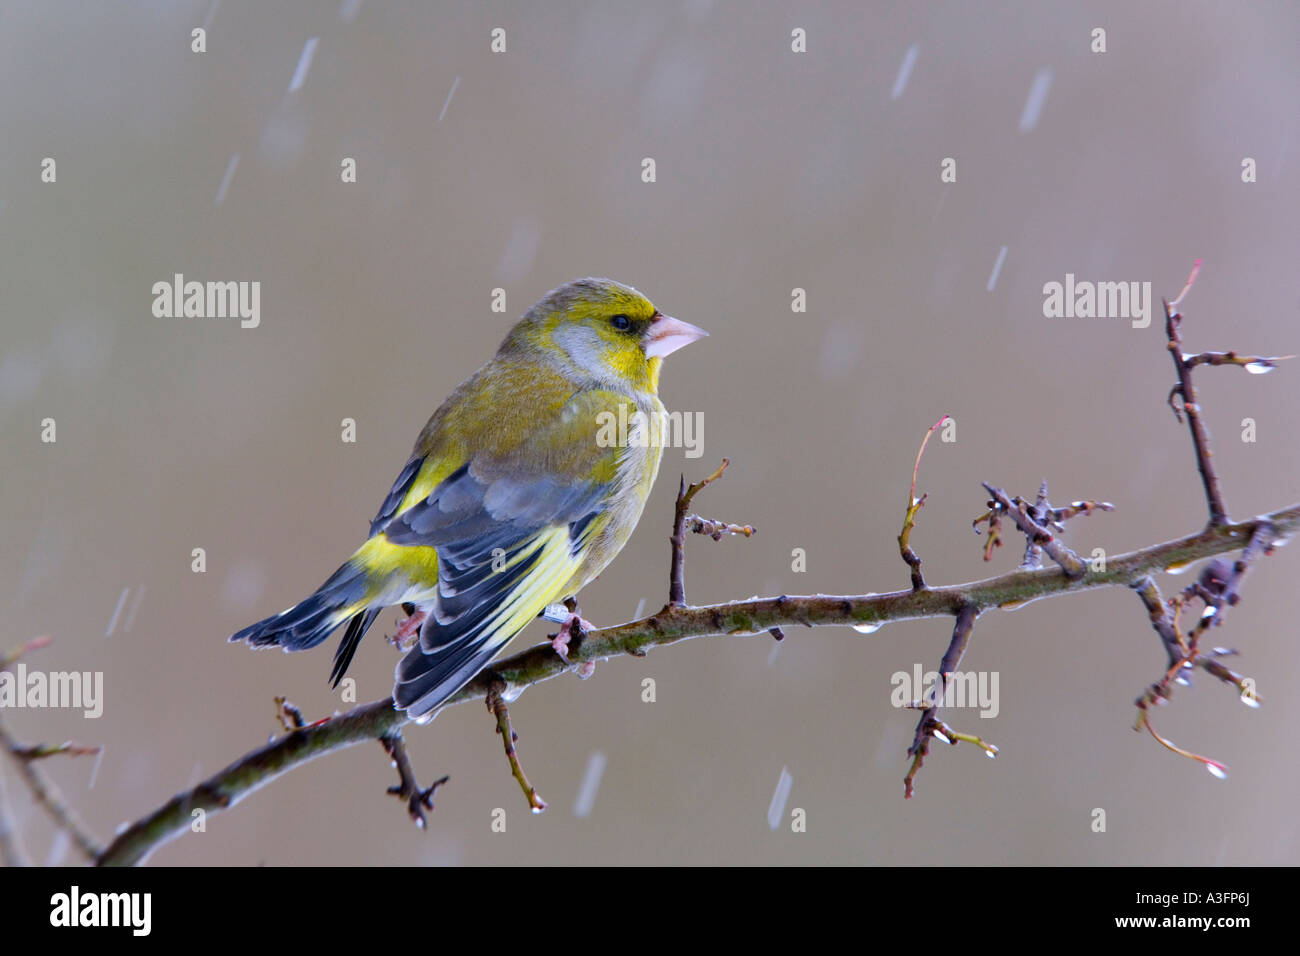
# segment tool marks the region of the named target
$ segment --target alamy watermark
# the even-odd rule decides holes
[[[602,411],[596,415],[597,434],[596,440],[598,447],[649,447],[651,430],[648,415],[625,402],[618,406],[618,412]],[[703,453],[703,412],[686,413],[673,411],[665,414],[666,433],[663,440],[663,447],[682,447],[686,458],[700,458]]]
[[[999,671],[950,672],[942,676],[936,671],[923,672],[921,664],[916,663],[911,673],[899,671],[891,675],[891,704],[899,709],[919,703],[927,707],[938,706],[945,708],[979,708],[981,718],[995,718],[1000,711],[999,696]]]
[[[35,709],[56,708],[83,709],[85,718],[101,717],[103,710],[103,672],[46,672],[28,669],[25,663],[20,662],[10,670],[0,671],[0,709],[31,708]]]
[[[260,281],[185,281],[183,274],[177,272],[171,282],[160,281],[153,284],[151,291],[154,296],[152,311],[156,318],[239,318],[242,328],[256,328],[260,323]]]
[[[1131,318],[1133,328],[1147,328],[1151,323],[1152,312],[1151,281],[1107,282],[1076,281],[1074,273],[1066,273],[1065,282],[1048,282],[1043,287],[1044,300],[1043,313],[1047,318]]]

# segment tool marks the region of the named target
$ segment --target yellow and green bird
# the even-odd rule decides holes
[[[521,630],[549,605],[574,596],[615,558],[636,526],[659,468],[667,417],[657,393],[662,358],[708,333],[662,313],[639,291],[608,279],[585,278],[549,291],[510,331],[493,359],[460,385],[434,413],[371,524],[369,538],[313,595],[284,611],[237,632],[229,640],[290,651],[315,647],[340,625],[348,625],[335,657],[332,679],[338,684],[366,631],[383,608],[408,602],[418,609],[402,629],[420,638],[397,665],[394,701],[414,719],[425,718],[488,663]],[[619,435],[610,422],[629,423]]]

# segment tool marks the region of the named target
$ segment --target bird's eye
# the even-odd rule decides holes
[[[612,317],[611,322],[614,328],[620,331],[626,331],[630,329],[632,324],[631,320],[626,314],[620,314]]]

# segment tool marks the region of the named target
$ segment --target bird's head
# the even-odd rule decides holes
[[[638,290],[608,279],[584,278],[554,289],[533,306],[512,330],[502,346],[502,351],[540,354],[559,359],[602,381],[639,390],[656,392],[662,358],[709,333],[700,328],[663,314]]]

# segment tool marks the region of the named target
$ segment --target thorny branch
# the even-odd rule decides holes
[[[1023,502],[1014,503],[1003,490],[984,481],[983,486],[993,498],[993,509],[1010,516],[1029,541],[1025,561],[1033,567],[1032,559],[1041,547],[1068,576],[1076,579],[1083,576],[1087,568],[1086,564],[1037,520]],[[1041,512],[1047,514],[1046,487],[1044,482],[1040,495],[1042,503]]]
[[[1167,672],[1136,699],[1138,714],[1134,730],[1145,729],[1167,749],[1204,764],[1215,776],[1225,776],[1227,768],[1221,762],[1180,748],[1157,732],[1150,717],[1153,709],[1171,698],[1175,684],[1190,684],[1189,671],[1198,666],[1219,679],[1236,687],[1243,701],[1258,708],[1259,700],[1253,682],[1225,666],[1220,659],[1236,652],[1216,647],[1207,655],[1201,651],[1200,640],[1209,628],[1222,624],[1225,607],[1238,603],[1240,583],[1248,569],[1261,555],[1270,554],[1279,535],[1273,524],[1265,517],[1253,527],[1247,545],[1232,565],[1218,558],[1206,565],[1198,579],[1166,603],[1151,577],[1134,584],[1166,651],[1168,663]],[[1198,259],[1181,293],[1172,303],[1164,301],[1168,347],[1176,366],[1178,380],[1169,394],[1169,402],[1180,423],[1185,412],[1210,515],[1210,528],[1230,522],[1213,465],[1209,437],[1196,396],[1192,373],[1197,366],[1238,365],[1262,374],[1289,357],[1240,356],[1234,351],[1184,354],[1180,334],[1182,317],[1177,308],[1190,290],[1202,265]],[[1183,609],[1192,601],[1201,600],[1204,609],[1195,624],[1184,634],[1180,624]]]
[[[980,612],[1022,604],[1048,596],[1114,586],[1125,586],[1168,568],[1240,549],[1262,519],[1270,523],[1279,539],[1300,532],[1300,502],[1257,519],[1213,528],[1126,554],[1109,556],[1104,570],[1089,570],[1082,579],[1070,579],[1054,567],[1035,571],[1018,570],[969,584],[861,595],[784,595],[708,606],[666,607],[646,619],[592,631],[566,664],[546,641],[498,662],[465,685],[444,706],[486,698],[492,678],[504,681],[511,695],[533,685],[571,672],[574,661],[600,661],[623,655],[644,656],[648,649],[712,635],[760,634],[775,626],[881,625],[894,621],[955,616],[963,606],[972,605]],[[384,698],[286,735],[246,755],[187,792],[177,796],[121,832],[98,860],[101,865],[138,863],[160,844],[188,830],[190,807],[219,813],[292,768],[336,750],[375,739],[408,721],[404,713],[394,710],[391,698]]]
[[[1064,531],[1066,521],[1081,514],[1087,516],[1097,510],[1110,512],[1115,508],[1110,502],[1077,501],[1064,508],[1052,508],[1047,498],[1046,480],[1040,486],[1040,492],[1033,506],[1028,505],[1019,495],[1009,499],[1016,509],[1026,511],[1031,515],[1036,523],[1049,530]],[[990,561],[994,549],[1002,546],[1001,531],[1001,516],[1009,512],[1007,507],[992,499],[988,504],[989,510],[974,519],[972,525],[978,535],[982,523],[987,529],[987,541],[983,555],[985,562]],[[1041,567],[1041,546],[1037,544],[1035,535],[1027,540],[1025,557],[1020,567],[1033,570]]]
[[[1134,586],[1148,612],[1149,617],[1167,652],[1170,663],[1161,679],[1146,689],[1135,702],[1138,714],[1134,730],[1146,729],[1166,749],[1201,763],[1217,776],[1226,776],[1227,767],[1219,761],[1178,747],[1157,732],[1151,720],[1151,711],[1171,698],[1175,684],[1189,684],[1188,672],[1197,665],[1226,684],[1235,685],[1244,703],[1258,707],[1260,700],[1250,680],[1226,667],[1220,659],[1236,652],[1216,647],[1207,655],[1200,650],[1199,640],[1210,627],[1220,625],[1224,617],[1224,607],[1237,604],[1240,583],[1249,567],[1261,556],[1271,552],[1276,535],[1274,527],[1266,518],[1258,522],[1247,545],[1229,570],[1223,561],[1210,562],[1198,580],[1166,604],[1161,600],[1159,589],[1150,577]],[[1188,598],[1200,598],[1205,606],[1195,625],[1184,635],[1179,628],[1178,617]]]
[[[1048,498],[1047,483],[1044,479],[1032,506],[1018,496],[1011,498],[1002,490],[986,482],[983,487],[993,496],[988,503],[989,510],[973,522],[977,533],[981,524],[986,524],[990,533],[983,557],[989,561],[993,548],[1001,545],[1001,516],[1009,514],[1026,537],[1026,551],[1020,567],[1022,571],[1041,571],[1044,550],[1053,558],[1069,580],[1079,580],[1089,567],[1055,538],[1051,530],[1062,531],[1066,520],[1080,514],[1089,515],[1095,510],[1112,511],[1114,506],[1105,502],[1079,501],[1065,508],[1053,508]],[[904,779],[906,799],[914,794],[916,777],[928,756],[931,737],[955,745],[965,742],[977,745],[991,758],[996,757],[998,748],[980,737],[957,731],[937,718],[938,709],[947,700],[947,692],[964,653],[980,609],[967,605],[959,610],[948,650],[941,663],[938,680],[932,699],[912,702],[911,707],[922,711],[908,754],[914,758]],[[909,520],[925,498],[918,502],[913,492]]]

